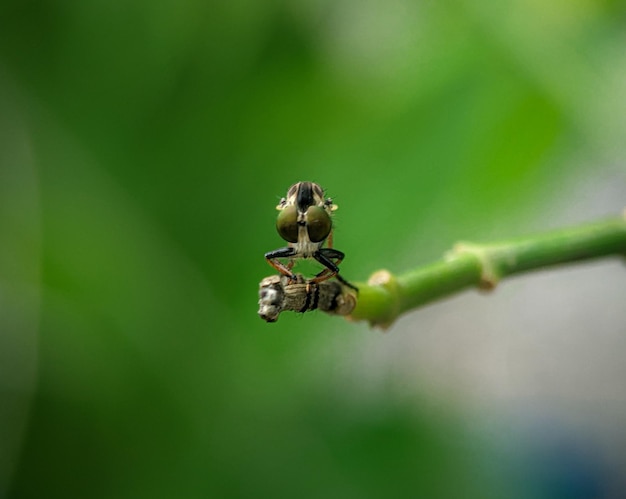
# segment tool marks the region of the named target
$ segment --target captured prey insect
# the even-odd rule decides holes
[[[330,198],[325,198],[323,190],[318,184],[306,181],[296,183],[289,188],[286,197],[282,198],[276,209],[280,211],[276,224],[277,230],[281,237],[289,243],[288,247],[282,248],[266,253],[265,257],[270,265],[294,282],[296,278],[292,270],[296,260],[312,258],[324,266],[324,269],[306,282],[318,284],[335,276],[342,284],[358,290],[339,275],[339,266],[344,257],[344,253],[332,247],[332,212],[338,208]],[[281,258],[289,259],[286,265],[279,260]],[[322,246],[327,242],[327,247]]]
[[[258,315],[267,322],[276,322],[283,311],[290,311],[301,313],[316,310],[320,310],[329,314],[345,316],[349,315],[356,306],[356,295],[354,290],[336,281],[326,281],[319,283],[313,283],[307,280],[300,274],[295,274],[293,279],[285,275],[275,275],[264,278],[259,285],[259,308]]]

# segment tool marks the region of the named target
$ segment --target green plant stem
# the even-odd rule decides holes
[[[513,275],[554,266],[615,255],[626,256],[626,217],[615,217],[610,219],[542,234],[506,241],[482,244],[459,243],[441,260],[397,276],[385,270],[374,273],[367,283],[355,283],[359,288],[357,305],[351,314],[350,319],[369,321],[372,326],[387,328],[402,314],[419,306],[450,295],[470,287],[477,287],[484,290],[493,289],[501,279]]]

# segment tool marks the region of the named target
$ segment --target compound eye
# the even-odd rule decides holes
[[[298,237],[297,211],[296,206],[292,205],[287,207],[280,211],[277,218],[276,227],[278,232],[283,239],[291,243],[297,243]]]
[[[332,224],[330,216],[322,207],[316,206],[311,206],[307,211],[307,227],[309,238],[312,242],[319,242],[324,240],[329,234],[332,228]]]

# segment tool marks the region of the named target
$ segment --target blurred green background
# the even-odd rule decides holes
[[[274,325],[257,318],[257,282],[272,271],[262,254],[283,245],[274,228],[277,202],[293,182],[309,179],[320,183],[337,204],[335,246],[347,254],[341,270],[349,280],[362,280],[381,267],[401,271],[436,258],[456,240],[507,237],[560,224],[550,216],[553,203],[578,205],[566,186],[604,173],[601,165],[624,165],[626,120],[625,4],[614,0],[412,1],[315,0],[199,2],[3,0],[0,4],[0,497],[166,497],[577,497],[535,473],[514,438],[503,444],[471,423],[460,395],[420,389],[424,380],[378,369],[357,347],[366,340],[380,349],[392,337],[321,314],[285,315]],[[406,335],[421,335],[420,327],[412,325]]]

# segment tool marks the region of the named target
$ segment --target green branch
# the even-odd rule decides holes
[[[353,320],[366,320],[373,326],[387,328],[402,314],[428,303],[471,287],[489,290],[494,288],[500,280],[508,276],[553,266],[615,255],[626,256],[626,213],[624,216],[547,233],[502,242],[481,244],[459,243],[441,260],[397,276],[385,270],[374,273],[367,283],[356,283],[359,290],[356,306],[348,317]]]

